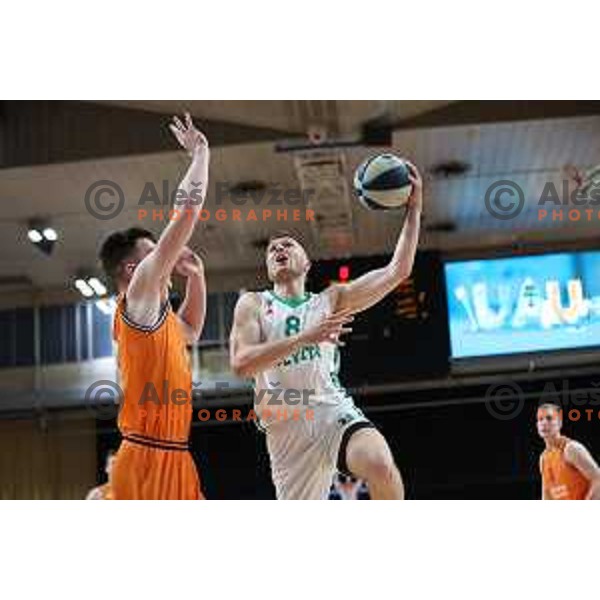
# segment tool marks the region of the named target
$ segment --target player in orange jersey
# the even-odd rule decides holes
[[[600,469],[586,448],[580,443],[561,435],[562,419],[562,412],[559,406],[551,403],[543,403],[537,410],[537,426],[538,432],[545,442],[546,447],[540,458],[540,467],[542,478],[542,499],[569,499],[573,500],[592,499],[600,499]]]
[[[114,324],[114,336],[118,346],[118,364],[124,396],[118,422],[123,439],[113,468],[112,479],[112,492],[115,499],[202,499],[199,477],[188,447],[188,443],[192,414],[192,382],[187,346],[197,340],[203,328],[206,306],[206,292],[202,261],[187,247],[205,199],[208,180],[209,147],[205,136],[194,127],[190,115],[186,114],[184,123],[175,116],[170,127],[178,141],[191,157],[191,163],[176,196],[176,208],[182,216],[168,224],[156,242],[150,232],[136,228],[114,233],[104,242],[100,255],[104,268],[119,292]],[[176,315],[169,304],[168,293],[173,272],[187,279],[185,298]]]
[[[111,482],[112,467],[115,459],[115,453],[113,450],[109,450],[106,455],[104,471],[107,477],[107,482],[101,485],[95,487],[90,490],[86,497],[86,500],[107,500],[112,499]]]

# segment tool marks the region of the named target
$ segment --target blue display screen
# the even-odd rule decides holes
[[[600,346],[600,251],[585,251],[505,258],[449,262],[444,265],[447,292],[451,350],[452,358],[480,357]]]

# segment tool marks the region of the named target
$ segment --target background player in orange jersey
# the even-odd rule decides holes
[[[112,467],[116,456],[114,450],[109,450],[106,455],[105,462],[105,473],[107,477],[107,482],[101,485],[95,487],[90,490],[86,497],[86,500],[105,500],[112,499],[111,482]]]
[[[206,293],[202,261],[186,246],[192,234],[205,198],[208,181],[209,148],[206,137],[194,127],[190,115],[186,114],[184,123],[175,116],[170,127],[178,141],[191,157],[191,164],[179,187],[176,207],[185,217],[170,222],[156,242],[150,232],[135,228],[113,234],[104,242],[100,255],[104,268],[119,292],[114,324],[114,336],[118,346],[118,364],[124,396],[119,415],[119,426],[123,439],[113,468],[111,488],[115,499],[198,499],[202,497],[198,475],[188,448],[188,441],[192,414],[191,391],[191,373],[186,345],[195,342],[201,334],[206,311]],[[186,295],[177,314],[173,312],[167,297],[173,272],[187,278]]]
[[[600,469],[586,448],[581,443],[567,438],[561,434],[562,420],[562,411],[556,404],[546,403],[538,407],[537,418],[537,426],[538,432],[545,442],[546,447],[540,458],[540,468],[542,476],[542,499],[600,499]]]

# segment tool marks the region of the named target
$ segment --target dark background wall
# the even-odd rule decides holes
[[[462,399],[460,403],[441,406],[435,402],[418,408],[401,408],[411,405],[411,394],[358,398],[357,402],[386,437],[403,475],[408,497],[422,499],[531,499],[540,497],[539,455],[543,449],[543,443],[536,433],[535,420],[538,401],[535,397],[526,400],[519,414],[507,421],[494,418],[481,398]],[[269,464],[264,436],[252,422],[199,423],[195,418],[192,434],[193,455],[202,474],[204,489],[208,498],[274,498],[274,492],[270,480]],[[564,434],[585,443],[595,457],[600,457],[600,407],[594,407],[593,420],[588,422],[584,412],[577,423],[565,419]],[[100,468],[106,448],[117,446],[119,438],[114,424],[104,421],[99,424],[98,464]],[[538,389],[551,382],[561,389],[563,378],[540,383]],[[581,380],[573,380],[572,389],[583,389],[586,383]],[[454,392],[470,393],[467,388],[460,388]]]

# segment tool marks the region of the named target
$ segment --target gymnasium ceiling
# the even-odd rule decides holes
[[[561,185],[565,164],[586,168],[600,163],[600,102],[304,101],[222,101],[10,102],[0,102],[0,106],[0,295],[20,288],[53,289],[67,288],[78,269],[94,269],[97,244],[111,230],[136,224],[159,230],[160,223],[138,219],[137,202],[146,184],[151,181],[160,193],[165,180],[172,191],[187,167],[186,155],[178,150],[166,127],[170,114],[189,109],[212,143],[211,182],[206,208],[214,214],[217,184],[261,181],[268,190],[299,187],[295,162],[300,154],[274,150],[283,143],[304,142],[308,128],[317,126],[332,138],[355,142],[340,151],[326,153],[326,161],[342,161],[344,186],[349,187],[354,169],[368,154],[392,148],[415,161],[426,178],[424,246],[452,249],[467,246],[500,244],[527,238],[577,239],[597,237],[597,222],[562,223],[538,220],[536,201],[547,180]],[[304,233],[314,257],[383,253],[391,249],[402,220],[398,214],[377,214],[364,210],[352,196],[336,190],[333,204],[312,207],[325,213],[318,228],[304,223],[284,223]],[[262,257],[261,241],[282,222],[217,222],[214,218],[198,227],[191,245],[202,249],[210,273],[223,276],[260,267]],[[500,179],[515,180],[525,192],[525,208],[516,220],[491,219],[483,198],[490,183]],[[116,181],[125,194],[125,209],[111,221],[95,220],[86,210],[83,200],[88,187],[98,180]],[[27,239],[26,222],[33,218],[47,218],[61,236],[51,257],[45,257]],[[459,162],[468,168],[458,175],[447,172]]]

